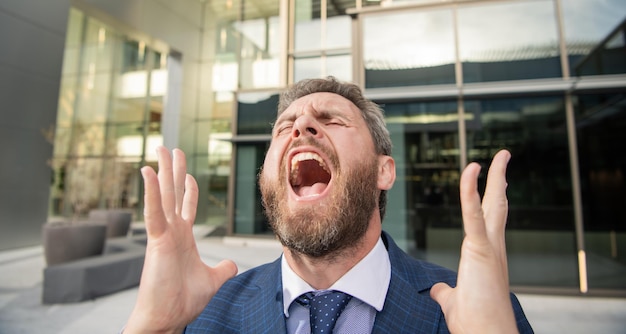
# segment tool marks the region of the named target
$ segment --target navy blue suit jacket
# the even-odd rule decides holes
[[[286,322],[283,310],[283,303],[280,258],[273,262],[260,266],[245,272],[226,282],[213,298],[197,319],[187,326],[185,333],[286,333]],[[382,237],[389,254],[392,274],[390,284],[382,311],[377,313],[372,333],[449,333],[440,306],[429,295],[431,287],[438,282],[445,282],[454,287],[456,280],[456,273],[448,269],[410,257],[399,248],[387,233],[383,232]],[[511,294],[514,309],[520,333],[534,333],[526,318],[516,297]]]

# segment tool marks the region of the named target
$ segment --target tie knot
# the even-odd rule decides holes
[[[338,318],[350,300],[352,296],[339,291],[327,291],[316,295],[312,292],[306,293],[300,296],[296,301],[302,305],[308,306],[310,310],[310,317],[311,333],[315,334],[320,333],[332,333],[332,331]]]

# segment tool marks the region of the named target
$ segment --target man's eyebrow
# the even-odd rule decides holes
[[[277,118],[273,124],[274,125],[284,122],[284,121],[295,120],[295,116],[292,112],[292,114],[287,114],[284,112],[277,117]]]
[[[346,120],[351,120],[352,118],[347,114],[339,110],[331,109],[323,109],[319,110],[314,111],[316,118],[327,119],[338,118]],[[297,117],[296,113],[290,113],[282,112],[278,117],[273,124],[274,126],[283,122],[291,121],[295,121]]]
[[[339,111],[341,110],[331,109],[323,109],[325,110],[321,110],[317,111],[318,115],[317,117],[324,119],[328,119],[337,118],[345,120],[350,120],[352,119],[350,115],[347,113]]]

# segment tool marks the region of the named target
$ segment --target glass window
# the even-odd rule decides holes
[[[321,29],[321,1],[301,0],[295,0],[295,10],[294,45],[295,52],[302,51],[317,50],[321,49],[321,37],[320,33]]]
[[[296,52],[305,51],[315,51],[324,49],[345,48],[350,48],[352,29],[350,17],[346,15],[346,9],[355,7],[355,1],[338,2],[334,1],[327,1],[295,0],[295,6],[294,49]],[[326,2],[327,11],[324,19],[322,19],[322,2]],[[325,31],[324,36],[320,33]]]
[[[263,211],[260,192],[257,181],[257,175],[263,163],[266,151],[269,143],[250,143],[238,144],[236,152],[236,172],[235,201],[234,232],[241,234],[270,234],[272,233]]]
[[[352,59],[351,55],[341,54],[343,55],[338,55],[318,57],[309,57],[295,58],[294,72],[294,80],[297,81],[304,79],[325,77],[331,75],[336,77],[337,79],[345,81],[352,81]]]
[[[294,63],[294,80],[295,82],[299,81],[303,79],[312,78],[319,78],[323,76],[322,67],[322,61],[321,57],[296,57]]]
[[[561,1],[563,13],[563,22],[571,75],[590,75],[626,73],[626,59],[625,36],[626,2],[619,0],[607,0],[603,1],[591,0],[568,0]]]
[[[227,218],[228,194],[228,186],[230,175],[230,167],[232,144],[226,140],[230,137],[221,137],[209,139],[209,154],[201,154],[188,156],[188,165],[194,169],[193,175],[199,185],[199,192],[196,219],[196,223],[207,223],[213,226],[222,226]]]
[[[575,106],[577,137],[585,234],[585,243],[589,288],[618,289],[626,289],[626,215],[626,155],[626,91],[614,93],[579,95],[575,99]]]
[[[315,2],[308,0],[296,0],[294,35],[294,53],[289,55],[293,60],[294,71],[293,80],[297,81],[308,78],[319,78],[331,75],[346,81],[352,81],[351,41],[352,35],[352,24],[351,19],[346,13],[346,9],[355,7],[355,3],[350,1],[346,2],[321,1]],[[322,13],[322,8],[326,8],[326,14]]]
[[[134,162],[125,159],[125,157],[119,157],[121,158],[107,159],[103,161],[103,168],[101,178],[101,192],[99,195],[101,205],[108,208],[135,208],[139,206],[140,199],[140,174],[136,172],[142,167],[138,160]]]
[[[63,66],[63,75],[68,76],[72,74],[76,75],[79,68],[79,64],[78,59],[80,56],[82,44],[81,45],[82,33],[82,29],[76,29],[73,27],[81,27],[84,19],[84,15],[81,11],[71,8],[69,13],[68,22],[68,27],[72,29],[67,30],[64,53],[64,64],[68,64]]]
[[[338,55],[334,56],[326,56],[326,69],[327,75],[331,75],[342,81],[352,81],[352,59],[351,55]]]
[[[280,63],[279,58],[279,40],[280,32],[279,27],[278,8],[276,8],[276,12],[267,14],[273,16],[253,19],[234,23],[235,29],[239,32],[241,40],[241,50],[240,69],[239,71],[241,88],[245,89],[250,88],[260,88],[275,87],[279,86]]]
[[[213,72],[204,73],[202,81],[211,78],[212,82],[207,82],[202,86],[208,90],[207,95],[210,91],[233,92],[239,88],[244,89],[275,87],[280,86],[280,37],[285,33],[280,31],[279,0],[264,1],[262,6],[256,3],[241,1],[215,2],[206,2],[208,9],[204,14],[208,16],[203,21],[205,35],[208,40],[202,43],[203,49],[201,55],[204,62],[214,64]],[[203,110],[210,113],[212,109]]]
[[[67,73],[63,75],[63,80],[61,80],[59,97],[57,115],[57,127],[63,127],[67,128],[71,126],[74,116],[74,110],[76,106],[76,96],[75,91],[78,78],[76,75]]]
[[[205,222],[214,226],[223,225],[227,218],[227,203],[229,180],[231,173],[232,146],[232,136],[230,110],[229,106],[228,116],[223,118],[216,117],[205,120],[195,120],[195,142],[194,146],[196,154],[188,154],[188,165],[199,186],[199,193],[196,219],[196,223]]]
[[[408,3],[415,4],[430,4],[435,3],[450,2],[454,2],[469,1],[467,0],[381,0],[380,1],[383,5],[386,4],[391,3],[404,4]]]
[[[107,127],[107,139],[108,143],[105,148],[106,152],[106,155],[113,156],[119,155],[127,161],[131,161],[140,162],[143,152],[143,143],[142,139],[143,135],[143,123],[120,123],[116,124],[110,123]],[[157,128],[153,132],[157,132],[161,129]]]
[[[88,156],[92,157],[96,156],[103,155],[105,151],[105,128],[104,123],[100,124],[90,123],[92,124],[77,122],[73,124],[72,129],[70,147],[70,155],[74,157],[84,156]]]
[[[512,98],[469,100],[465,102],[467,134],[468,161],[477,161],[483,166],[479,184],[482,192],[489,163],[495,152],[503,148],[509,149],[512,155],[507,171],[509,212],[506,231],[511,285],[578,287],[578,269],[576,255],[570,167],[563,97],[540,97]]]
[[[51,189],[51,215],[84,216],[93,208],[121,207],[141,210],[140,195],[141,179],[137,171],[140,165],[146,163],[154,165],[154,147],[162,142],[160,125],[163,106],[163,98],[167,90],[166,56],[152,49],[144,42],[131,39],[76,9],[72,9],[68,26],[68,36],[59,101],[54,156],[51,163],[54,170],[54,177]]]
[[[203,222],[215,226],[223,225],[228,219],[227,214],[228,187],[230,183],[232,153],[232,126],[235,104],[235,91],[240,87],[254,88],[258,77],[252,70],[257,59],[261,63],[271,63],[274,58],[275,43],[274,18],[276,1],[267,2],[265,8],[255,7],[241,1],[221,2],[205,2],[208,10],[203,13],[204,19],[203,35],[207,38],[202,42],[202,58],[196,70],[199,82],[196,93],[198,104],[197,108],[191,108],[196,114],[193,119],[194,131],[180,138],[191,137],[187,152],[189,159],[188,166],[193,167],[193,174],[199,185],[198,209],[195,222]],[[278,77],[277,73],[265,73],[268,79],[259,83],[264,84]],[[195,65],[187,63],[186,67]]]
[[[90,209],[98,207],[101,198],[100,195],[102,185],[101,180],[103,168],[103,161],[98,158],[75,157],[66,160],[64,165],[60,166],[61,171],[58,185],[62,190],[62,200],[58,203],[64,205],[61,212],[67,212],[72,216],[77,218],[87,215]]]
[[[269,143],[262,140],[258,142],[249,142],[237,143],[235,149],[235,170],[234,203],[233,232],[240,234],[262,234],[271,232],[264,214],[257,182],[257,176],[264,159],[266,150]],[[236,94],[237,104],[237,116],[236,135],[267,135],[271,134],[273,123],[276,119],[278,96],[277,92],[240,92]],[[212,171],[212,182],[227,182],[226,170],[219,161],[213,161],[218,156],[223,156],[222,162],[230,162],[224,154],[231,148],[217,142],[219,138],[214,135],[210,137],[210,147],[214,150],[211,154],[210,166],[217,168],[223,172]],[[221,201],[221,195],[227,194],[218,191],[214,200]]]
[[[561,76],[561,69],[557,33],[557,24],[555,20],[554,5],[552,1],[520,1],[475,5],[459,8],[458,15],[459,51],[463,69],[463,79],[465,83],[557,77]]]
[[[79,83],[82,89],[82,94],[77,95],[75,114],[76,120],[85,123],[94,123],[92,122],[104,123],[106,119],[108,110],[108,102],[113,84],[113,71],[114,65],[118,58],[114,56],[113,52],[118,41],[116,34],[109,28],[93,18],[89,18],[88,20],[79,22],[74,22],[83,32],[80,59],[74,57],[75,64],[68,63],[63,65],[71,68],[80,64]],[[83,30],[83,23],[85,23],[84,30]]]
[[[329,17],[326,22],[325,49],[346,48],[351,48],[351,32],[352,30],[351,19],[348,15],[339,16]]]
[[[275,93],[265,92],[261,93],[253,92],[247,93],[239,93],[237,107],[237,135],[265,134],[270,135],[272,131],[272,125],[276,118],[278,99],[278,95]]]
[[[363,16],[363,61],[365,68],[365,88],[420,85],[445,84],[455,84],[454,65],[455,61],[454,36],[452,29],[452,15],[449,9],[443,10],[409,11]]]
[[[398,182],[402,182],[405,190],[405,194],[395,194],[390,192],[390,203],[398,202],[393,196],[402,196],[404,200],[404,207],[387,210],[388,216],[385,224],[395,224],[406,220],[407,251],[415,257],[432,260],[451,269],[458,269],[458,252],[463,236],[459,202],[458,182],[460,165],[458,152],[459,148],[457,102],[437,102],[388,103],[384,105],[386,118],[394,141],[394,158],[397,162]],[[394,217],[399,212],[406,217]]]

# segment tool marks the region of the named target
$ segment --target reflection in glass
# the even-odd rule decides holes
[[[234,232],[242,234],[262,234],[271,232],[264,214],[259,189],[257,183],[257,176],[265,157],[265,153],[268,147],[273,123],[276,118],[278,95],[274,90],[265,92],[252,92],[238,93],[237,98],[237,135],[266,135],[268,140],[259,139],[252,142],[246,141],[236,143],[235,152],[235,176],[236,180],[234,192]]]
[[[203,42],[202,63],[198,65],[199,83],[197,90],[199,104],[196,110],[193,134],[188,134],[192,142],[187,146],[188,166],[192,166],[199,188],[199,193],[196,222],[217,226],[223,225],[227,218],[227,196],[230,177],[232,124],[235,104],[235,91],[240,88],[251,88],[273,85],[280,72],[269,73],[267,69],[271,67],[276,55],[277,33],[274,29],[278,8],[278,1],[265,2],[263,9],[245,1],[230,1],[224,2],[208,1],[203,3],[208,9],[202,13],[206,38]]]
[[[510,280],[513,285],[578,287],[578,283],[571,182],[568,145],[563,97],[530,97],[524,98],[484,99],[466,101],[468,160],[479,162],[483,167],[480,177],[479,188],[483,191],[488,167],[492,157],[499,149],[506,148],[513,154],[507,170],[509,212],[507,227],[507,249],[509,256]]]
[[[232,146],[230,141],[231,133],[220,133],[214,132],[209,136],[207,149],[206,153],[194,155],[188,158],[188,166],[193,166],[194,170],[194,176],[199,185],[199,199],[197,217],[196,222],[205,222],[213,226],[218,226],[223,225],[227,215],[227,203],[228,188],[231,171],[230,169]],[[203,122],[198,126],[209,128],[209,124]],[[205,143],[207,139],[205,136]]]
[[[223,225],[227,215],[227,198],[229,181],[231,172],[230,168],[231,162],[232,142],[230,106],[228,109],[228,116],[223,118],[216,118],[215,108],[213,114],[214,118],[196,121],[195,142],[195,153],[187,154],[188,163],[199,186],[199,193],[196,219],[196,223],[204,222],[214,226]]]
[[[459,51],[463,69],[463,83],[509,80],[517,80],[556,77],[561,76],[557,31],[557,23],[555,22],[554,5],[552,1],[531,1],[527,2],[510,2],[460,7],[458,13]]]
[[[338,55],[334,56],[326,56],[326,71],[327,75],[331,75],[342,81],[352,81],[352,59],[351,55]]]
[[[321,29],[321,1],[314,2],[310,0],[295,0],[295,16],[294,39],[294,47],[295,51],[319,50],[321,47],[321,37],[320,33]]]
[[[384,105],[387,123],[392,127],[396,124],[402,124],[404,143],[399,146],[404,148],[404,152],[394,152],[394,156],[402,155],[397,161],[405,161],[404,166],[396,166],[405,170],[399,173],[405,175],[406,195],[406,207],[409,236],[413,238],[408,243],[411,254],[419,258],[430,260],[456,270],[458,262],[458,251],[462,237],[461,221],[458,190],[459,172],[457,102],[414,102],[412,103],[388,103]]]
[[[276,117],[276,108],[278,104],[278,95],[273,92],[251,92],[247,93],[239,93],[237,107],[237,135],[250,135],[255,134],[270,135],[272,131],[272,124]]]
[[[351,37],[352,29],[350,16],[346,15],[346,9],[355,7],[355,1],[327,1],[295,0],[294,50],[297,52],[304,51],[315,51],[340,48],[344,48],[349,49],[351,45]],[[326,13],[322,13],[322,8],[326,8]]]
[[[140,162],[142,154],[143,146],[142,136],[143,136],[143,123],[119,123],[117,124],[109,123],[107,127],[107,136],[106,155],[113,156],[118,154],[126,159],[126,161],[131,161]],[[159,124],[155,124],[155,129],[151,132],[159,134],[160,130]]]
[[[310,78],[318,78],[328,76],[333,76],[342,81],[352,81],[352,57],[348,54],[342,54],[338,55],[317,57],[296,57],[294,64],[294,80],[297,81]]]
[[[325,49],[346,48],[351,48],[351,38],[352,30],[351,19],[348,15],[339,16],[329,17],[326,21]]]
[[[241,57],[239,65],[240,67],[239,71],[241,88],[258,88],[275,87],[279,85],[279,75],[280,71],[279,54],[279,23],[278,12],[267,14],[274,16],[235,22],[233,25],[241,39]]]
[[[47,130],[46,137],[55,143],[54,158],[50,161],[53,172],[50,200],[50,214],[60,216],[84,216],[93,208],[131,208],[140,211],[140,179],[137,166],[154,163],[154,156],[144,153],[162,142],[160,123],[163,110],[163,98],[167,89],[167,56],[154,50],[144,42],[132,39],[76,9],[71,9],[66,44],[56,127]]]
[[[585,246],[587,259],[589,283],[590,288],[626,289],[626,215],[626,155],[626,92],[601,94],[577,95],[575,105],[577,137],[585,234]]]
[[[303,79],[312,78],[317,78],[322,77],[322,61],[321,57],[301,57],[303,58],[296,57],[294,63],[294,80],[295,82],[299,81]]]
[[[265,153],[268,147],[269,143],[263,142],[258,143],[245,143],[237,145],[236,156],[236,176],[237,182],[235,188],[235,203],[234,232],[240,234],[268,234],[272,233],[263,211],[261,200],[260,192],[257,181],[257,174],[264,161]]]
[[[141,166],[139,162],[134,162],[126,161],[122,158],[116,158],[103,161],[103,169],[101,177],[102,183],[101,193],[99,194],[100,202],[100,206],[111,208],[134,208],[139,207],[140,197],[141,196],[139,188],[141,184],[140,175],[137,171]]]
[[[407,11],[367,16],[363,16],[363,61],[365,68],[365,84],[367,88],[398,86],[442,84],[451,84],[455,82],[454,67],[455,60],[453,27],[451,11],[447,9],[415,12]]]
[[[351,41],[352,33],[352,24],[351,19],[346,13],[346,9],[354,4],[350,2],[328,2],[324,7],[321,2],[314,2],[297,0],[296,5],[294,41],[294,54],[292,54],[294,67],[294,81],[298,81],[303,79],[325,77],[331,75],[346,81],[352,81]],[[326,15],[322,15],[321,8],[327,8]]]
[[[563,22],[571,75],[590,75],[626,73],[625,38],[624,33],[626,29],[626,2],[619,0],[607,0],[603,1],[591,0],[569,0],[561,2],[563,10]]]

